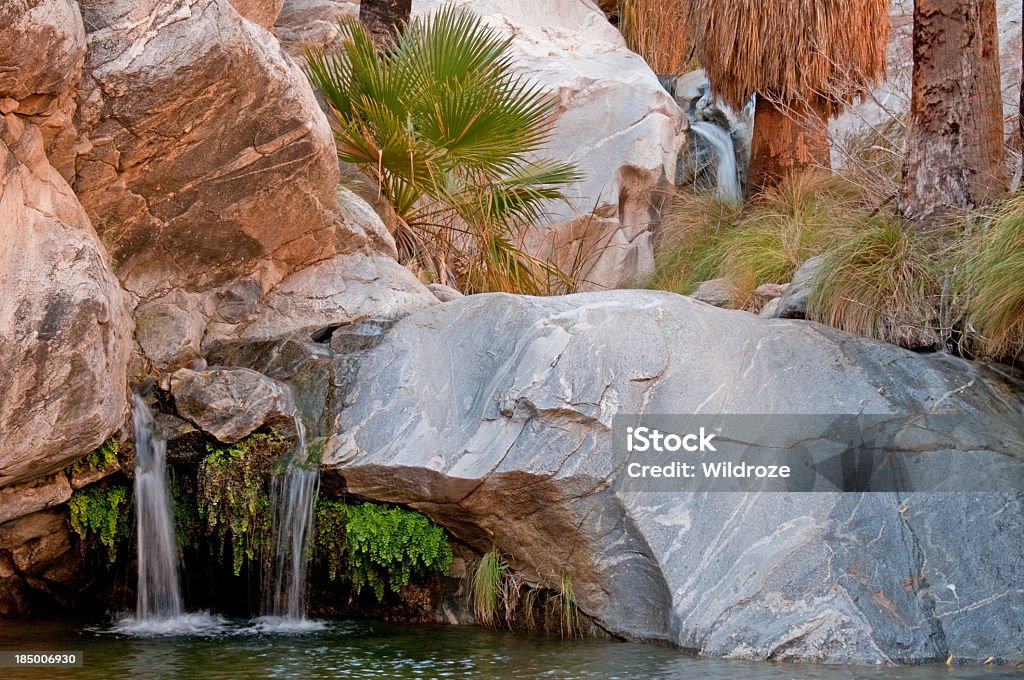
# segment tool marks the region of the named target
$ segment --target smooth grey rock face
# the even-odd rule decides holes
[[[719,278],[701,282],[689,295],[695,299],[717,307],[727,307],[732,301],[734,296],[733,287],[730,281],[725,278]]]
[[[286,388],[275,381],[253,370],[241,368],[225,368],[198,372],[181,368],[171,376],[171,388],[178,414],[224,443],[229,444],[237,442],[265,425],[282,429],[294,430],[295,407]]]
[[[775,318],[796,319],[803,319],[807,316],[808,305],[815,279],[824,261],[824,255],[818,255],[807,260],[798,268],[781,298],[775,314]]]
[[[1021,659],[1021,626],[1024,621],[1024,510],[1020,496],[993,493],[945,494],[714,493],[627,491],[621,485],[622,456],[613,445],[611,427],[615,414],[906,414],[932,410],[1001,415],[1022,431],[1021,388],[1003,382],[995,373],[949,357],[927,357],[809,323],[768,320],[665,293],[619,291],[554,299],[478,294],[407,316],[359,360],[344,400],[335,400],[336,433],[325,449],[324,485],[359,497],[406,504],[423,511],[479,550],[496,545],[529,579],[551,586],[568,573],[582,609],[608,631],[628,638],[663,639],[710,655],[871,663],[943,659]]]

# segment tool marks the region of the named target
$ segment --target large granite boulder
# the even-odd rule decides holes
[[[653,267],[653,234],[660,222],[660,207],[674,180],[677,159],[685,138],[685,116],[643,59],[627,48],[623,37],[591,0],[524,0],[512,3],[499,0],[457,0],[454,4],[472,10],[503,35],[511,36],[517,70],[555,95],[558,101],[557,119],[545,155],[577,163],[586,177],[568,191],[571,204],[550,206],[551,225],[535,228],[528,238],[529,252],[552,259],[570,270],[582,247],[584,265],[578,273],[584,290],[633,285],[648,277]],[[434,11],[446,3],[442,0],[414,0],[413,15]]]
[[[76,108],[76,88],[80,79],[86,51],[85,31],[78,5],[74,0],[13,0],[0,4],[0,115],[13,112],[40,129],[50,161],[68,181],[73,176],[76,132],[73,126],[73,119]]]
[[[112,271],[104,248],[67,183],[47,161],[42,134],[34,125],[27,125],[13,113],[0,118],[0,291],[0,473],[0,487],[47,475],[98,446],[124,421],[126,370],[132,327],[126,299]]]
[[[356,497],[406,504],[426,513],[481,552],[495,545],[529,581],[554,587],[567,574],[582,609],[607,631],[627,638],[664,640],[702,653],[740,658],[882,663],[928,660],[1023,660],[1019,642],[1024,631],[1024,502],[1020,493],[982,493],[987,478],[970,470],[953,480],[955,488],[972,493],[706,493],[637,487],[624,480],[625,456],[613,439],[613,417],[625,414],[990,414],[1022,440],[1022,387],[1006,382],[996,373],[950,357],[920,355],[807,322],[762,319],[666,293],[620,291],[553,298],[480,295],[454,300],[400,320],[351,370],[352,358],[340,365],[336,382],[347,396],[334,401],[335,434],[324,449],[324,486]],[[975,422],[955,445],[919,442],[915,450],[932,451],[931,466],[994,446],[986,427]],[[1000,459],[1019,480],[1024,459],[1000,453]],[[799,442],[801,431],[784,433]]]
[[[286,51],[298,60],[303,57],[305,46],[328,50],[334,49],[340,46],[340,33],[338,29],[338,20],[344,17],[358,17],[359,0],[285,0],[275,25],[274,31]]]
[[[164,370],[187,365],[213,344],[238,337],[277,336],[306,331],[362,313],[374,305],[397,316],[435,302],[413,275],[393,261],[394,244],[385,230],[340,210],[336,191],[340,176],[332,132],[303,73],[269,32],[242,17],[226,0],[117,2],[82,2],[89,48],[79,102],[82,137],[74,188],[111,252],[120,281],[138,303],[139,341],[151,365]],[[260,5],[241,3],[240,11]]]
[[[79,156],[74,188],[118,262],[118,275],[127,290],[145,300],[177,288],[201,292],[260,271],[267,286],[302,266],[363,247],[367,237],[337,217],[335,187],[339,178],[332,134],[301,71],[283,54],[272,35],[241,18],[225,0],[83,3],[89,47],[78,115],[92,150]]]
[[[235,9],[245,18],[267,29],[272,29],[285,1],[283,0],[230,0]]]

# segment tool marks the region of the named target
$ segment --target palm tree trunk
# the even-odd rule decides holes
[[[778,182],[789,175],[830,168],[830,155],[827,128],[827,114],[825,104],[820,102],[794,101],[781,108],[767,97],[757,95],[749,172],[749,193],[754,194]]]
[[[409,22],[411,11],[411,0],[361,0],[359,12],[359,18],[373,37],[375,43],[379,46],[393,40],[400,32],[403,26]]]
[[[913,79],[911,109],[907,132],[900,201],[900,208],[906,217],[920,220],[945,207],[971,207],[983,204],[1005,191],[1006,185],[995,0],[915,0],[913,39]]]

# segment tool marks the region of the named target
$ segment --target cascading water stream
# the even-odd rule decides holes
[[[742,200],[743,194],[738,177],[734,143],[728,132],[719,126],[705,121],[692,122],[690,128],[707,146],[716,158],[716,178],[717,192],[720,197],[737,201]]]
[[[166,473],[166,442],[155,431],[155,422],[149,407],[139,395],[132,393],[132,411],[136,453],[134,467],[134,498],[137,528],[138,560],[138,580],[136,621],[142,623],[171,619],[182,616],[183,610],[179,579],[178,553]]]
[[[305,620],[305,596],[309,546],[312,535],[313,518],[319,487],[319,461],[308,461],[304,424],[300,417],[295,415],[297,438],[296,448],[284,471],[272,477],[270,493],[271,500],[272,533],[271,540],[272,552],[270,570],[264,581],[264,610],[269,616],[291,622],[300,622]]]

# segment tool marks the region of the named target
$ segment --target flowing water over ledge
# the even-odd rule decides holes
[[[29,623],[0,621],[0,649],[84,651],[85,667],[62,671],[48,669],[4,671],[4,678],[193,678],[380,678],[593,679],[663,680],[683,678],[707,678],[711,680],[950,680],[974,679],[1001,680],[1022,676],[1013,668],[924,666],[891,668],[822,666],[810,664],[754,663],[695,658],[670,648],[612,641],[562,640],[557,637],[515,634],[468,627],[400,626],[361,622],[309,622],[301,627],[276,625],[273,620],[239,621],[214,618],[206,622],[205,632],[188,636],[126,635],[105,627],[84,626],[71,621]]]

